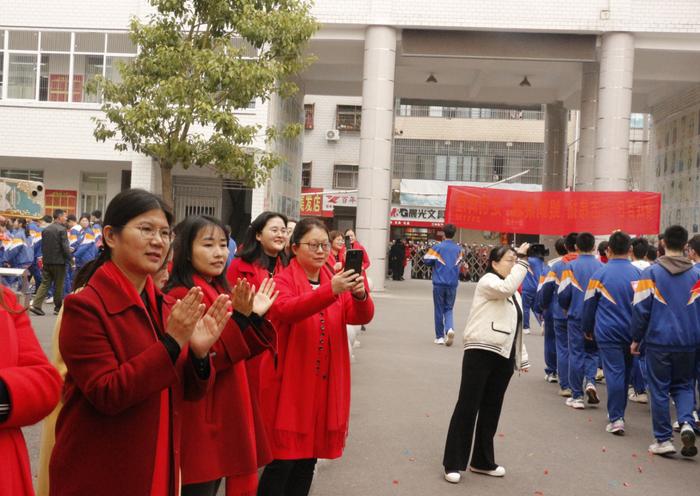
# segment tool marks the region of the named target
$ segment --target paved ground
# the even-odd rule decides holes
[[[496,443],[496,459],[509,470],[504,480],[469,474],[457,486],[450,485],[442,479],[441,459],[447,427],[458,392],[462,353],[459,336],[454,347],[449,348],[433,345],[431,287],[427,281],[405,281],[400,283],[389,282],[387,292],[376,295],[377,318],[360,337],[361,344],[353,370],[353,398],[350,436],[343,459],[320,464],[312,493],[316,496],[360,496],[456,494],[493,495],[635,495],[698,494],[700,486],[700,459],[650,457],[646,452],[651,436],[650,419],[646,405],[631,404],[628,410],[626,437],[615,437],[604,432],[606,420],[604,407],[575,411],[564,406],[555,386],[542,381],[542,336],[532,335],[525,338],[533,367],[530,373],[513,377],[507,394]],[[464,283],[460,288],[456,310],[456,328],[463,330],[474,285]],[[53,317],[33,318],[41,343],[48,349]],[[38,426],[26,430],[33,463],[38,456]],[[601,396],[605,401],[605,389],[602,385]]]

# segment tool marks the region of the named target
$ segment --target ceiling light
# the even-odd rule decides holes
[[[523,80],[519,83],[519,86],[522,87],[531,87],[531,84],[528,79],[527,76],[524,76]]]
[[[426,80],[426,83],[436,83],[438,82],[432,72]]]

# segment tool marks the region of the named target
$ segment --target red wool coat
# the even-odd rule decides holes
[[[350,365],[346,324],[359,325],[369,322],[373,318],[374,306],[369,293],[364,301],[357,300],[348,292],[337,296],[333,294],[331,284],[332,273],[325,265],[321,270],[319,287],[314,291],[298,261],[294,258],[288,268],[275,278],[280,294],[270,313],[270,318],[278,332],[278,356],[277,369],[269,360],[264,363],[262,371],[262,405],[275,459],[336,458],[341,457],[347,435],[350,406]]]
[[[34,424],[49,414],[58,402],[61,386],[61,379],[55,368],[49,363],[36,338],[27,315],[18,304],[14,295],[8,288],[0,287],[7,307],[21,313],[10,313],[0,305],[0,378],[4,383],[11,399],[11,409],[9,417],[0,424],[0,495],[30,496],[34,495],[29,459],[24,439],[20,428]]]
[[[255,418],[260,416],[260,412],[255,410],[250,394],[245,362],[249,359],[271,348],[275,337],[274,329],[268,321],[264,321],[260,329],[250,326],[242,331],[232,317],[226,326],[220,338],[211,350],[216,376],[215,384],[201,401],[184,403],[182,412],[186,427],[182,434],[182,474],[183,484],[211,481],[224,477],[252,474],[257,478],[257,469],[270,461],[269,449],[261,455],[265,458],[258,458],[256,438],[265,435],[263,427],[259,424],[260,432],[256,432]],[[195,285],[201,287],[204,293],[204,302],[208,308],[226,290],[211,285],[201,277],[196,276],[192,279]],[[178,285],[167,294],[175,299],[184,297],[190,289]]]
[[[208,382],[197,377],[185,347],[175,365],[156,335],[167,321],[172,300],[160,294],[148,277],[146,290],[163,310],[162,321],[156,323],[159,329],[153,329],[149,316],[136,290],[115,265],[109,262],[97,270],[83,290],[66,298],[59,338],[59,348],[67,366],[64,402],[56,427],[56,442],[50,462],[50,495],[55,496],[71,496],[98,495],[102,496],[151,495],[157,456],[164,447],[165,461],[171,467],[164,491],[172,495],[176,494],[180,462],[180,439],[183,401],[200,399],[214,380],[213,364]],[[166,445],[156,446],[163,414],[169,425],[164,441]],[[163,392],[167,391],[165,409],[161,409]]]
[[[270,277],[267,269],[256,263],[249,263],[237,257],[230,263],[227,273],[227,279],[230,285],[234,286],[238,278],[245,279],[251,284],[255,285],[256,291],[265,279]],[[274,361],[274,354],[277,344],[277,338],[275,334],[273,350],[267,351],[246,361],[246,367],[254,411],[261,411],[260,402],[260,368],[263,361]],[[256,440],[258,444],[257,448],[260,466],[267,464],[272,456],[272,452],[263,421],[262,416],[255,416],[255,431],[259,434]],[[278,257],[275,269],[275,275],[284,269]]]

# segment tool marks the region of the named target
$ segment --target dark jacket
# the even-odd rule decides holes
[[[45,228],[42,233],[42,252],[44,265],[64,265],[70,260],[71,256],[70,247],[65,226],[55,222]]]

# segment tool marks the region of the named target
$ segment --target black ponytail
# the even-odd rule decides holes
[[[151,210],[162,210],[170,227],[173,223],[173,215],[169,206],[159,197],[143,189],[128,189],[117,194],[108,205],[103,222],[103,232],[105,227],[110,226],[114,232],[119,233],[129,221]],[[80,269],[74,280],[73,290],[84,287],[96,271],[105,263],[111,259],[111,250],[104,240],[97,258]]]

